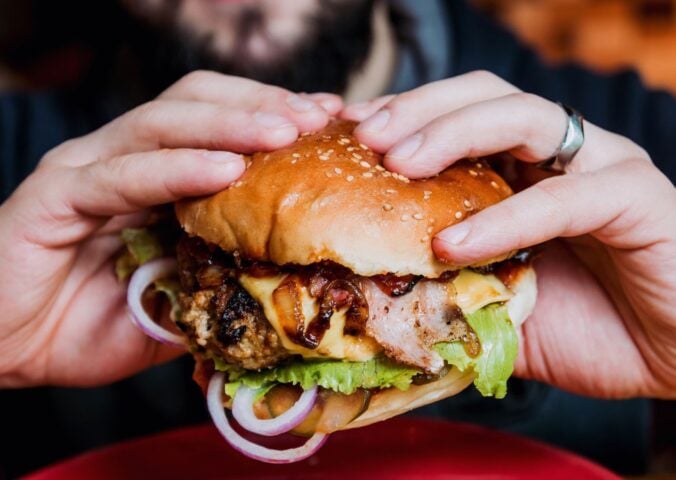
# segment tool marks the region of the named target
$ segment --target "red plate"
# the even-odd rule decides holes
[[[44,469],[28,477],[33,480],[123,479],[252,478],[281,479],[347,479],[366,478],[370,480],[387,479],[466,479],[479,476],[484,479],[620,479],[616,475],[593,463],[575,455],[522,437],[464,424],[414,418],[398,418],[364,428],[334,434],[317,454],[303,462],[287,465],[271,465],[257,462],[242,456],[230,448],[211,425],[182,429],[122,443],[85,454]]]

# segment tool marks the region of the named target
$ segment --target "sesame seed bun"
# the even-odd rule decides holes
[[[343,265],[360,275],[368,276],[390,272],[399,275],[414,274],[434,279],[450,267],[437,260],[431,249],[431,238],[438,232],[511,195],[511,188],[483,161],[460,161],[433,178],[421,180],[411,180],[383,168],[381,155],[360,144],[353,135],[354,122],[335,120],[320,132],[302,136],[293,145],[268,153],[256,153],[246,159],[249,165],[241,179],[227,189],[208,197],[179,201],[176,206],[177,217],[185,230],[229,252],[237,251],[248,258],[282,264],[305,265],[328,259]],[[484,264],[507,258],[507,253]]]

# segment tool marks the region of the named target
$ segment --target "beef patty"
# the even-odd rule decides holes
[[[267,320],[261,307],[232,277],[232,266],[228,264],[229,260],[216,249],[209,248],[201,239],[185,237],[178,243],[177,252],[180,279],[183,292],[179,296],[182,312],[180,326],[187,334],[193,347],[223,360],[227,363],[237,365],[247,369],[257,369],[272,366],[290,355],[282,346],[279,336]]]

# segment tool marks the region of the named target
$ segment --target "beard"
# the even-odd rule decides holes
[[[141,17],[131,19],[132,25],[128,32],[134,32],[128,45],[138,62],[136,67],[149,94],[156,94],[189,72],[200,69],[205,69],[252,79],[298,92],[322,91],[340,93],[346,89],[350,75],[361,67],[367,58],[372,40],[372,27],[371,22],[375,0],[351,0],[347,1],[323,0],[316,13],[305,20],[303,37],[294,46],[281,49],[275,53],[273,60],[257,60],[248,54],[245,46],[253,34],[265,35],[264,13],[255,5],[240,11],[236,29],[234,48],[229,53],[219,52],[213,45],[213,35],[199,35],[182,25],[176,15],[181,0],[166,3],[162,12],[156,12],[152,22]],[[130,59],[127,51],[123,58]]]

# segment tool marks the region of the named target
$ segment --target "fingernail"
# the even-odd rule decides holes
[[[242,155],[230,152],[224,151],[201,151],[202,155],[206,158],[212,161],[220,163],[226,163],[239,161],[243,161]]]
[[[388,109],[381,109],[373,115],[366,120],[360,124],[359,129],[362,131],[374,132],[378,132],[383,131],[390,119],[391,115]]]
[[[287,97],[286,102],[290,108],[296,111],[301,113],[309,111],[318,108],[317,104],[314,102],[303,98],[298,95],[293,94]]]
[[[256,122],[262,126],[266,128],[285,128],[293,126],[292,122],[288,119],[282,116],[270,113],[262,112],[256,112],[254,116]]]
[[[468,235],[472,226],[468,223],[470,222],[465,221],[444,230],[437,235],[437,238],[447,243],[454,245],[458,245],[462,243]]]
[[[393,158],[400,159],[404,160],[410,158],[421,146],[423,141],[423,137],[421,133],[417,133],[408,138],[402,142],[396,145],[388,153],[388,157]]]

